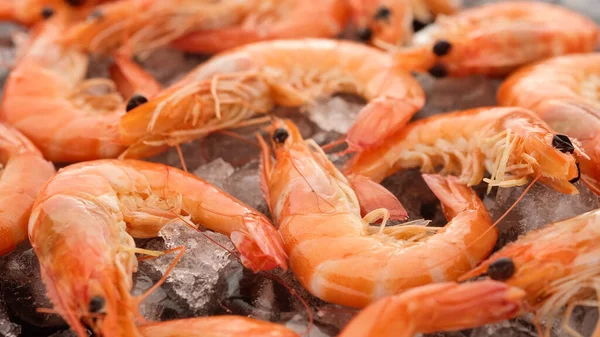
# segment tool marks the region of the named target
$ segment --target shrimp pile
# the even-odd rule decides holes
[[[468,8],[459,0],[0,0],[0,20],[20,23],[28,33],[19,36],[16,62],[4,82],[0,108],[0,254],[10,259],[28,249],[34,252],[50,308],[38,308],[36,293],[28,297],[39,313],[61,316],[64,327],[40,327],[51,333],[67,327],[78,337],[134,337],[205,336],[294,337],[320,335],[347,337],[410,337],[423,334],[472,329],[524,316],[540,337],[550,337],[555,322],[562,321],[561,334],[582,337],[580,327],[570,326],[577,307],[597,307],[600,296],[600,210],[589,207],[570,219],[553,217],[546,226],[530,231],[529,216],[514,208],[538,182],[563,202],[582,202],[573,196],[581,192],[597,207],[600,203],[600,83],[599,25],[585,15],[557,5],[532,1],[501,1]],[[432,115],[427,109],[439,101],[436,90],[427,90],[443,81],[461,87],[460,80],[439,77],[505,77],[495,102]],[[167,83],[158,83],[149,67],[168,48],[187,61],[199,60]],[[19,308],[1,306],[22,297],[6,287],[0,300],[1,325],[17,317],[25,335],[39,330]],[[354,118],[341,119],[345,111],[311,109],[337,94],[358,96],[365,102]],[[424,191],[409,193],[421,182],[403,178],[404,196],[387,189],[390,177],[408,169],[420,169]],[[507,203],[498,191],[530,184],[501,216],[495,206]],[[200,242],[168,229],[179,225],[199,236],[205,231],[216,232]],[[523,215],[518,227],[504,229],[510,212]],[[238,169],[209,152],[223,153],[245,164]],[[105,77],[92,76],[104,58],[109,65]],[[534,216],[554,205],[526,206]],[[222,234],[233,248],[210,238]],[[502,247],[515,229],[521,236]],[[247,199],[261,193],[264,205]],[[230,137],[244,145],[231,145],[221,137]],[[320,113],[331,119],[326,124],[314,117]],[[600,320],[590,335],[600,337]],[[155,161],[172,163],[178,158],[181,169]],[[140,292],[147,277],[154,283]],[[171,58],[160,60],[171,70]],[[334,309],[344,315],[328,317]],[[306,110],[314,123],[304,120]]]

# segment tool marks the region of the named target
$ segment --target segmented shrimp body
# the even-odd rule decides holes
[[[525,295],[524,291],[518,288],[508,286],[501,282],[486,280],[484,281],[460,284],[451,282],[427,285],[409,290],[400,294],[384,298],[370,305],[359,313],[344,329],[338,337],[410,337],[415,336],[419,333],[432,333],[442,331],[452,331],[472,328],[505,320],[513,317],[521,311],[522,299]]]
[[[173,1],[153,0],[122,0],[117,2],[97,6],[86,21],[77,24],[70,28],[61,42],[68,45],[75,45],[89,52],[105,54],[111,54],[116,50],[123,47],[130,53],[137,53],[151,50],[169,43],[187,33],[202,29],[215,29],[237,23],[260,3],[260,0],[226,0],[222,1],[196,0],[177,0]]]
[[[242,264],[254,270],[267,270],[280,266],[286,269],[286,256],[278,233],[265,216],[195,176],[165,165],[129,160],[101,160],[76,164],[61,170],[42,188],[33,207],[29,224],[29,236],[40,263],[43,279],[55,308],[78,334],[84,337],[84,329],[80,321],[82,317],[96,332],[110,336],[141,336],[134,324],[134,315],[137,311],[137,302],[130,295],[132,283],[131,275],[137,267],[133,237],[144,238],[155,237],[164,224],[174,221],[189,220],[229,236],[241,255]]]
[[[369,227],[369,223],[381,218],[387,219],[388,215],[385,209],[374,210],[362,218],[358,199],[349,182],[326,157],[315,143],[303,140],[296,127],[289,121],[276,120],[273,125],[274,133],[275,163],[271,159],[269,150],[263,140],[261,186],[283,239],[289,258],[290,267],[303,286],[314,295],[326,301],[353,307],[362,307],[377,299],[414,287],[435,282],[454,280],[463,270],[468,270],[489,254],[497,239],[497,231],[491,227],[491,221],[486,209],[475,193],[469,188],[456,182],[454,178],[447,179],[439,176],[424,176],[425,180],[444,206],[449,223],[442,229],[416,225],[382,228]]]
[[[259,0],[257,5],[242,18],[239,22],[216,29],[204,30],[197,30],[174,41],[171,45],[178,49],[190,52],[203,53],[215,53],[247,44],[261,41],[279,39],[291,39],[308,37],[319,38],[329,38],[334,37],[343,31],[349,14],[349,9],[346,0],[324,0],[316,1],[294,0]],[[306,18],[319,18],[307,24]]]
[[[54,168],[52,164],[44,159],[38,149],[27,139],[15,129],[7,125],[0,123],[0,256],[12,251],[18,244],[27,239],[27,223],[35,197],[46,180],[54,174]]]
[[[515,1],[487,4],[460,12],[452,16],[441,16],[431,25],[415,34],[412,41],[413,47],[398,53],[398,60],[408,68],[415,68],[429,72],[436,76],[464,76],[475,74],[502,76],[520,66],[552,56],[593,51],[598,44],[599,29],[594,21],[562,7],[541,2]]]
[[[556,134],[535,113],[523,108],[480,108],[438,115],[411,123],[391,137],[388,142],[376,149],[359,153],[351,160],[346,169],[346,173],[361,175],[378,182],[398,171],[404,169],[420,167],[423,172],[432,172],[441,166],[443,174],[459,175],[460,181],[469,185],[477,185],[483,180],[491,186],[507,187],[523,185],[533,178],[562,193],[577,193],[577,188],[571,184],[579,178],[579,171],[575,156],[585,157],[576,141]],[[491,174],[491,178],[483,179],[486,171]]]
[[[281,325],[260,321],[245,317],[233,316],[215,316],[213,317],[203,317],[183,319],[150,324],[142,326],[139,328],[145,336],[152,337],[235,337],[241,336],[254,337],[299,337],[299,335]]]
[[[600,127],[600,53],[589,53],[556,57],[522,69],[509,77],[499,89],[497,99],[499,104],[507,106],[520,106],[530,109],[535,112],[554,129],[580,141],[589,158],[580,158],[581,163],[582,179],[596,194],[600,194],[600,135],[598,131]]]
[[[361,40],[368,41],[379,47],[388,48],[392,48],[410,42],[413,35],[413,21],[416,20],[422,23],[430,23],[437,14],[454,14],[462,5],[462,0],[348,0],[352,9],[352,21],[357,30],[358,36]]]
[[[600,233],[600,210],[595,210],[572,218],[548,225],[541,229],[529,232],[495,253],[478,267],[461,277],[461,279],[466,279],[486,273],[491,277],[525,290],[525,299],[529,308],[535,311],[537,319],[547,319],[549,323],[560,314],[566,305],[564,324],[567,332],[574,336],[582,336],[566,326],[574,307],[578,305],[588,305],[597,306],[597,297],[600,292],[600,248],[598,237]],[[600,331],[598,324],[594,336]],[[545,336],[550,336],[547,330]]]
[[[348,141],[354,150],[363,150],[381,142],[394,130],[404,125],[424,104],[424,92],[417,82],[408,74],[395,68],[392,58],[387,54],[374,48],[356,43],[323,39],[301,39],[297,40],[280,40],[251,44],[216,56],[193,71],[185,78],[153,99],[128,113],[121,121],[120,130],[126,143],[135,144],[128,149],[127,156],[138,157],[151,153],[162,146],[176,144],[203,136],[213,131],[245,123],[253,115],[269,112],[275,105],[294,106],[311,103],[317,98],[340,92],[354,93],[366,98],[369,102],[360,113],[348,134]]]
[[[30,26],[51,16],[58,12],[72,12],[71,14],[78,16],[84,13],[97,3],[106,2],[111,0],[0,0],[0,21],[8,20],[16,22],[20,24]]]
[[[125,148],[127,144],[122,143],[117,128],[120,119],[126,112],[126,100],[131,98],[134,92],[148,97],[161,90],[159,84],[138,66],[127,58],[115,55],[115,63],[111,69],[111,75],[124,83],[98,78],[84,80],[89,60],[88,55],[73,48],[61,45],[57,42],[70,22],[57,14],[33,32],[32,40],[6,81],[1,106],[2,118],[25,134],[43,153],[47,159],[60,162],[68,162],[117,157]]]

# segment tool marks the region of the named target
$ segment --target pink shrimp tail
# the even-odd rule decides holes
[[[420,107],[410,103],[406,98],[402,98],[392,99],[388,97],[380,97],[370,102],[361,110],[352,127],[347,134],[347,142],[350,150],[360,152],[373,148],[381,144],[392,135],[406,125]]]
[[[401,294],[384,298],[372,304],[358,314],[346,327],[338,337],[411,337],[418,333],[431,333],[439,331],[451,331],[472,328],[482,325],[497,322],[514,317],[520,313],[525,291],[496,281],[486,280],[478,282],[460,284],[452,282],[428,285],[412,289]]]
[[[280,266],[283,270],[287,270],[287,256],[283,247],[279,232],[273,227],[266,217],[262,216],[246,215],[245,219],[245,224],[249,232],[233,232],[230,237],[236,248],[240,252],[242,263],[245,267],[249,268],[256,272],[263,270],[270,270]]]
[[[391,220],[405,220],[408,218],[408,214],[406,210],[397,198],[389,191],[384,187],[366,177],[358,175],[350,175],[348,179],[359,201],[361,208],[361,214],[364,216],[370,212],[377,209],[384,208],[388,210]]]

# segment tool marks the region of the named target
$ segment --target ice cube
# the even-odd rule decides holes
[[[4,300],[0,299],[0,337],[18,337],[21,332],[21,326],[17,324],[12,322],[9,318],[8,312]]]
[[[581,193],[573,195],[559,193],[537,182],[509,214],[498,224],[500,235],[498,243],[499,248],[508,242],[516,240],[518,236],[527,232],[544,226],[550,223],[561,221],[594,209],[600,208],[600,199],[594,194],[582,183],[578,181],[575,185]],[[527,186],[499,189],[494,199],[486,198],[486,204],[494,221],[504,214],[523,192]]]
[[[2,288],[6,303],[12,314],[23,322],[37,326],[48,327],[64,326],[66,324],[59,315],[42,313],[37,311],[38,308],[53,308],[52,304],[46,295],[46,288],[40,276],[40,266],[32,248],[21,252],[15,252],[5,257],[3,270],[0,274],[2,281]]]
[[[537,334],[534,325],[526,319],[522,318],[518,318],[518,319],[491,324],[473,329],[469,337],[537,337]]]
[[[261,189],[260,188],[260,179],[258,173],[258,161],[253,161],[235,171],[226,181],[223,187],[225,191],[247,204],[255,208],[259,211],[264,213],[268,213],[268,206],[263,198]]]
[[[69,330],[64,330],[54,333],[48,337],[78,337],[76,333],[72,330],[68,329]],[[87,332],[88,336],[92,336],[92,332],[88,330]]]
[[[167,295],[176,300],[178,305],[183,306],[186,310],[186,315],[206,315],[219,306],[217,298],[225,287],[226,280],[222,278],[221,272],[230,264],[240,264],[228,251],[235,251],[232,243],[226,236],[212,232],[198,232],[185,226],[181,223],[171,223],[162,228],[159,235],[162,240],[158,239],[148,242],[144,248],[161,251],[182,246],[186,247],[185,254],[174,269],[172,274],[168,277],[163,288]],[[140,271],[150,276],[154,282],[158,280],[172,263],[176,253],[172,253],[155,259],[140,262]]]
[[[321,99],[314,104],[306,106],[308,118],[312,121],[321,129],[328,132],[335,132],[341,134],[347,133],[357,116],[364,103],[353,102],[338,96],[336,96],[329,99]]]
[[[226,181],[234,172],[233,166],[221,158],[217,158],[209,163],[201,166],[196,169],[193,173],[197,176],[222,189]]]

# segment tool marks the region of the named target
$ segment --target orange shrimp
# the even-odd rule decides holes
[[[352,19],[354,26],[357,28],[358,38],[364,41],[369,41],[373,44],[387,49],[396,46],[402,45],[411,41],[413,34],[413,20],[425,23],[432,21],[432,17],[441,14],[454,14],[462,5],[462,0],[349,0],[352,10]]]
[[[27,139],[15,129],[7,125],[0,123],[0,255],[6,254],[15,249],[17,245],[27,239],[27,224],[34,200],[43,183],[54,174],[54,168],[52,164],[44,159],[38,149]]]
[[[143,97],[131,94],[135,92],[147,97],[152,95],[160,90],[160,85],[132,61],[120,55],[115,55],[115,63],[111,69],[112,76],[122,81],[127,81],[131,83],[116,83],[108,79],[97,78],[84,80],[89,60],[87,55],[73,48],[63,46],[57,43],[70,21],[58,15],[43,23],[33,34],[33,38],[24,54],[8,77],[2,98],[1,109],[2,119],[14,126],[27,136],[42,152],[47,159],[60,162],[68,162],[117,157],[125,148],[127,144],[121,144],[118,132],[119,119]],[[98,95],[99,89],[107,92]]]
[[[600,127],[600,52],[556,57],[522,69],[509,77],[499,89],[497,99],[500,105],[525,107],[535,112],[554,129],[580,141],[582,146],[589,158],[579,158],[581,163],[582,179],[596,194],[600,194],[600,135],[598,131]]]
[[[262,155],[261,187],[284,242],[289,258],[290,268],[303,286],[314,295],[326,301],[353,307],[362,307],[379,298],[398,293],[404,290],[429,283],[455,280],[462,272],[470,269],[490,253],[497,239],[497,231],[492,226],[488,212],[473,190],[456,182],[455,178],[445,178],[435,175],[424,175],[424,179],[443,204],[448,223],[444,228],[434,228],[409,223],[403,226],[384,227],[389,214],[386,209],[377,209],[361,218],[359,201],[349,182],[326,157],[320,148],[312,141],[304,141],[293,123],[276,119],[273,124],[273,139],[276,163],[272,161],[268,147],[261,137]],[[385,221],[378,230],[368,225],[381,218]]]
[[[239,22],[235,24],[216,29],[195,31],[177,39],[171,45],[178,49],[189,52],[204,53],[216,53],[250,43],[268,40],[281,39],[290,39],[307,37],[320,38],[327,38],[334,37],[343,31],[349,14],[348,6],[345,0],[321,0],[317,1],[295,0],[260,0],[258,5]],[[319,18],[307,24],[307,18]]]
[[[152,337],[235,337],[241,336],[252,337],[299,337],[299,335],[281,325],[260,321],[245,317],[233,316],[216,316],[214,317],[203,317],[183,319],[150,324],[141,326],[140,330],[145,336]]]
[[[559,315],[565,306],[563,325],[565,331],[574,336],[582,336],[568,326],[568,318],[577,305],[598,306],[597,300],[600,295],[600,266],[598,262],[600,254],[599,236],[600,232],[600,210],[595,210],[572,218],[548,225],[543,228],[527,233],[495,253],[479,266],[461,277],[462,281],[482,274],[524,290],[526,294],[524,300],[530,309],[535,311],[537,320],[548,319],[549,323]],[[600,324],[597,324],[593,336],[600,336]],[[539,333],[544,336],[550,336],[550,326],[545,333]]]
[[[229,236],[241,255],[242,264],[255,271],[272,269],[278,266],[287,269],[286,258],[279,234],[265,216],[195,176],[165,165],[132,160],[112,160],[108,159],[75,164],[61,170],[43,186],[33,207],[29,223],[29,237],[40,263],[43,279],[56,310],[80,336],[86,336],[80,318],[84,320],[97,333],[118,336],[140,336],[133,319],[139,302],[130,295],[132,284],[131,276],[137,267],[136,248],[132,237],[146,238],[157,236],[159,230],[167,223],[187,219]]]
[[[83,13],[96,4],[102,2],[111,1],[109,0],[0,0],[0,20],[7,20],[14,21],[23,25],[29,26],[48,18],[56,12],[73,12],[79,14]]]
[[[370,305],[359,313],[344,329],[338,337],[411,337],[421,333],[431,333],[441,331],[452,331],[472,328],[505,320],[516,316],[522,309],[522,300],[525,295],[524,291],[515,287],[510,287],[501,282],[487,280],[462,284],[451,282],[427,285],[409,290],[400,294],[384,298]]]
[[[376,149],[359,153],[349,162],[345,172],[349,175],[361,175],[378,182],[398,171],[404,169],[419,167],[425,172],[432,172],[441,166],[445,174],[459,175],[460,181],[471,186],[479,184],[482,180],[488,183],[488,191],[492,186],[507,187],[525,185],[532,177],[560,192],[569,194],[578,193],[577,189],[573,184],[579,177],[579,170],[575,155],[582,157],[586,156],[575,141],[556,134],[536,115],[527,109],[515,107],[497,108],[489,107],[461,111],[435,116],[414,122],[396,133],[383,145]],[[491,174],[491,178],[483,179],[486,170]]]
[[[460,12],[452,16],[438,18],[436,22],[415,34],[410,47],[397,53],[399,64],[406,68],[427,71],[436,77],[451,76],[464,76],[476,74],[503,76],[520,66],[552,56],[593,51],[598,44],[599,28],[595,22],[579,14],[562,7],[540,2],[514,1],[487,4]]]
[[[369,102],[360,113],[348,134],[348,141],[352,149],[360,151],[371,147],[385,140],[392,132],[401,127],[424,105],[425,95],[417,81],[409,74],[394,68],[392,57],[381,51],[358,43],[323,39],[302,39],[298,40],[280,40],[255,43],[216,56],[190,73],[182,80],[153,99],[128,113],[121,121],[119,130],[125,143],[132,144],[123,156],[140,157],[156,152],[166,145],[172,145],[204,136],[211,132],[244,123],[256,114],[269,112],[275,105],[296,106],[312,102],[318,97],[339,92],[353,93],[365,97]]]

